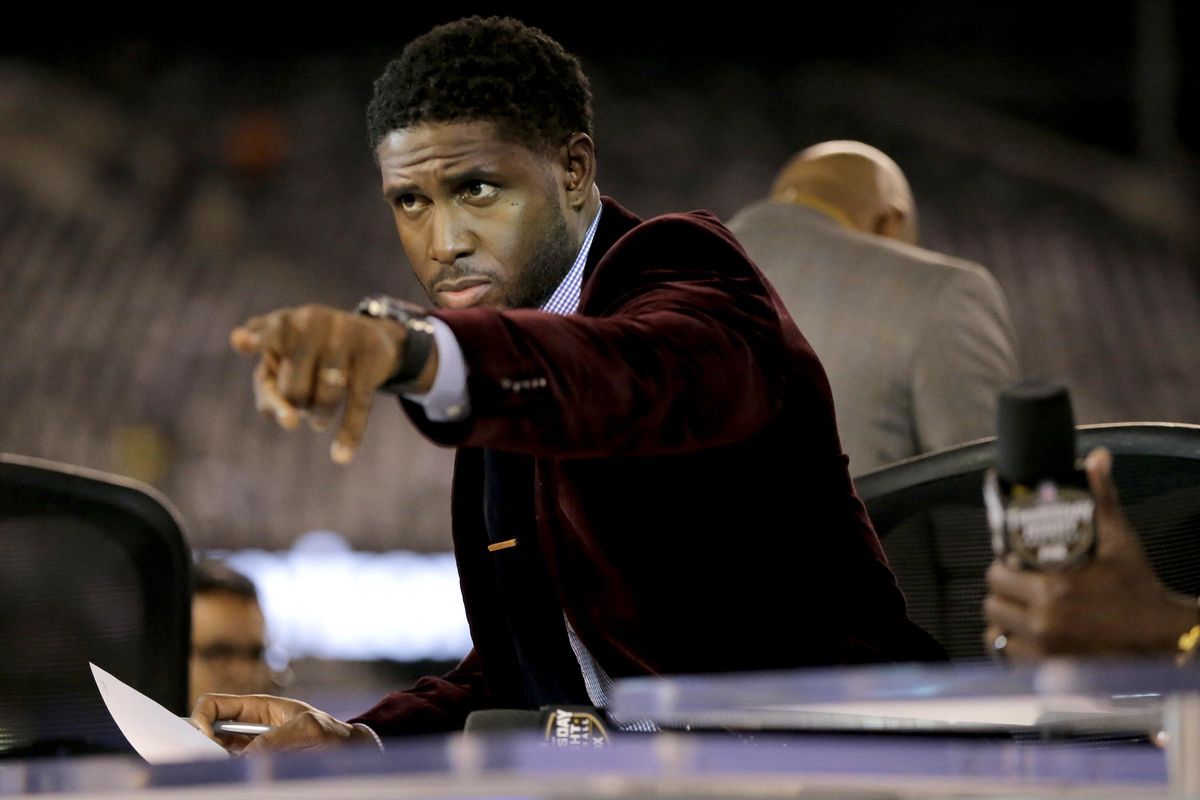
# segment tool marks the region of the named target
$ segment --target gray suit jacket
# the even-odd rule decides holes
[[[775,287],[790,313],[824,364],[832,387],[843,449],[849,455],[851,474],[859,474],[890,462],[993,434],[996,394],[1017,375],[1013,328],[999,284],[983,266],[884,238],[849,231],[823,214],[795,204],[763,202],[742,209],[728,225]]]

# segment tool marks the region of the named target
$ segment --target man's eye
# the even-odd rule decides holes
[[[489,199],[497,194],[498,188],[492,184],[482,181],[471,181],[464,184],[461,194],[465,199],[476,200],[480,200]]]
[[[411,213],[419,211],[429,204],[430,200],[417,194],[411,192],[407,192],[403,194],[394,194],[391,199],[391,203],[397,211],[403,211],[407,213]]]

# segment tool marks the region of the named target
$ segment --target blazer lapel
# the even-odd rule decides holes
[[[639,224],[641,220],[610,197],[604,196],[601,199],[603,210],[588,255],[583,274],[580,308],[584,308],[589,292],[589,279],[598,264],[619,239]]]

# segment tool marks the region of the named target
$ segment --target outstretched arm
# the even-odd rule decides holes
[[[414,420],[429,438],[447,445],[498,447],[516,452],[565,457],[686,452],[740,441],[769,424],[782,405],[789,369],[794,367],[764,281],[732,240],[687,220],[664,218],[643,226],[621,243],[621,258],[610,261],[591,286],[592,313],[564,316],[529,310],[466,309],[431,312],[451,329],[465,359],[470,415],[460,423],[435,423],[411,405]],[[334,461],[348,462],[362,438],[374,391],[394,374],[407,346],[403,327],[391,320],[369,318],[321,306],[282,309],[248,321],[230,336],[236,350],[261,357],[254,379],[258,409],[289,430],[298,426],[303,413],[322,429],[342,406],[345,414],[332,449]],[[437,375],[439,349],[435,346],[412,390],[428,391]]]

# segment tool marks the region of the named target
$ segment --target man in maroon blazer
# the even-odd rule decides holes
[[[841,454],[828,383],[820,364],[766,281],[718,219],[703,211],[642,221],[598,192],[588,84],[576,60],[545,34],[510,20],[472,18],[437,28],[411,43],[378,81],[367,117],[383,183],[406,252],[436,311],[371,297],[355,315],[321,306],[285,309],[249,321],[231,336],[236,349],[261,356],[255,383],[260,408],[290,429],[307,413],[322,425],[346,408],[331,455],[346,462],[362,437],[371,397],[379,389],[400,394],[410,418],[433,442],[457,447],[452,534],[474,649],[456,670],[392,695],[349,724],[292,700],[208,695],[192,717],[206,731],[217,717],[276,724],[251,747],[306,747],[362,738],[458,728],[471,710],[588,702],[604,707],[614,676],[764,669],[939,657],[938,646],[911,623]]]

